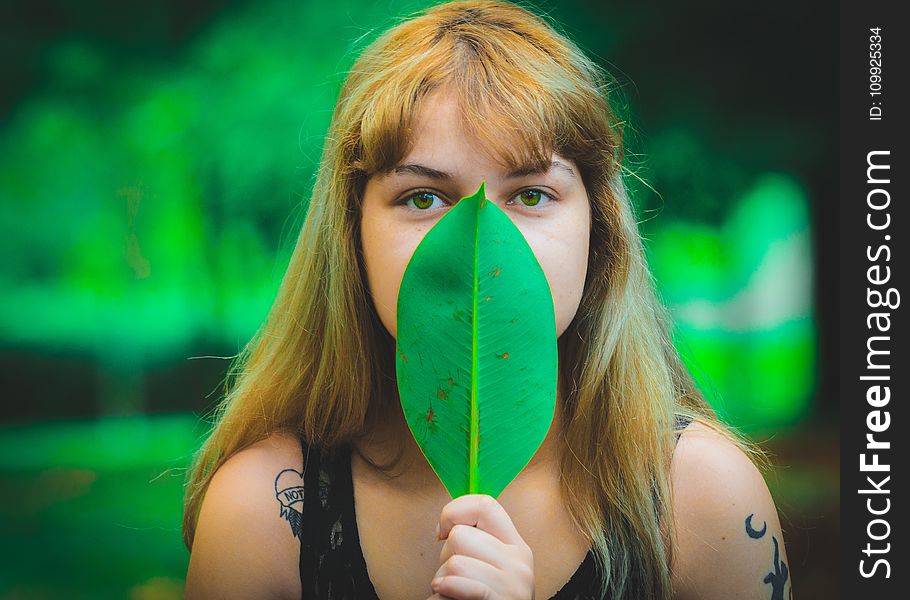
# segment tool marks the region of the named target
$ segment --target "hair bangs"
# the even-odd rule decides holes
[[[480,150],[510,170],[525,167],[546,170],[554,152],[574,160],[591,156],[597,145],[588,133],[602,122],[590,109],[600,103],[597,86],[592,84],[583,67],[571,59],[572,50],[547,33],[544,22],[508,19],[509,14],[485,19],[476,11],[451,19],[439,13],[435,24],[420,23],[419,31],[406,31],[414,22],[403,24],[393,37],[408,37],[409,45],[390,39],[383,54],[363,57],[361,72],[385,73],[360,88],[364,93],[354,168],[367,176],[392,170],[408,153],[412,144],[414,119],[424,99],[433,91],[455,96],[466,135],[477,140]],[[604,130],[599,139],[609,147],[615,142],[614,131]]]

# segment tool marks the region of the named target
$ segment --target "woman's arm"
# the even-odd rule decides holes
[[[202,504],[187,573],[185,597],[189,600],[244,598],[280,599],[300,598],[299,563],[300,543],[293,530],[292,520],[299,531],[300,519],[288,519],[289,513],[276,498],[276,479],[283,471],[286,475],[304,472],[299,441],[285,434],[276,434],[235,454],[218,469],[212,479]],[[302,502],[290,508],[300,509]]]
[[[677,600],[745,599],[788,600],[792,597],[790,569],[775,505],[761,474],[744,452],[710,428],[695,422],[682,435],[673,457],[672,470],[674,519],[677,541],[674,551],[673,586]]]

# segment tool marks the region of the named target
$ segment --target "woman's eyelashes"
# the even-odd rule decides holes
[[[451,205],[448,201],[443,199],[442,195],[430,190],[417,190],[402,197],[396,204],[403,206],[408,209],[417,212],[426,212]],[[527,188],[518,192],[507,201],[506,205],[533,209],[545,206],[556,201],[555,196],[539,188]]]

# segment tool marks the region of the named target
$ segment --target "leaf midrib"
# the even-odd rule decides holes
[[[478,361],[478,313],[479,281],[478,273],[479,259],[479,236],[480,214],[485,198],[485,193],[481,185],[482,198],[475,212],[473,290],[472,329],[472,372],[471,409],[469,441],[469,480],[468,493],[473,494],[477,493],[478,488],[479,470],[478,458],[479,452],[479,438],[478,379],[479,368]]]

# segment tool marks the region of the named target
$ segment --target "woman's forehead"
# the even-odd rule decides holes
[[[557,169],[572,161],[557,155],[545,132],[536,131],[529,135],[528,127],[504,110],[491,114],[487,106],[485,111],[449,87],[441,87],[428,94],[415,105],[408,133],[404,138],[405,146],[396,167],[414,164],[423,165],[430,163],[452,163],[457,156],[470,155],[474,162],[480,161],[499,170],[505,176],[518,172],[537,173],[547,171],[558,158]]]

